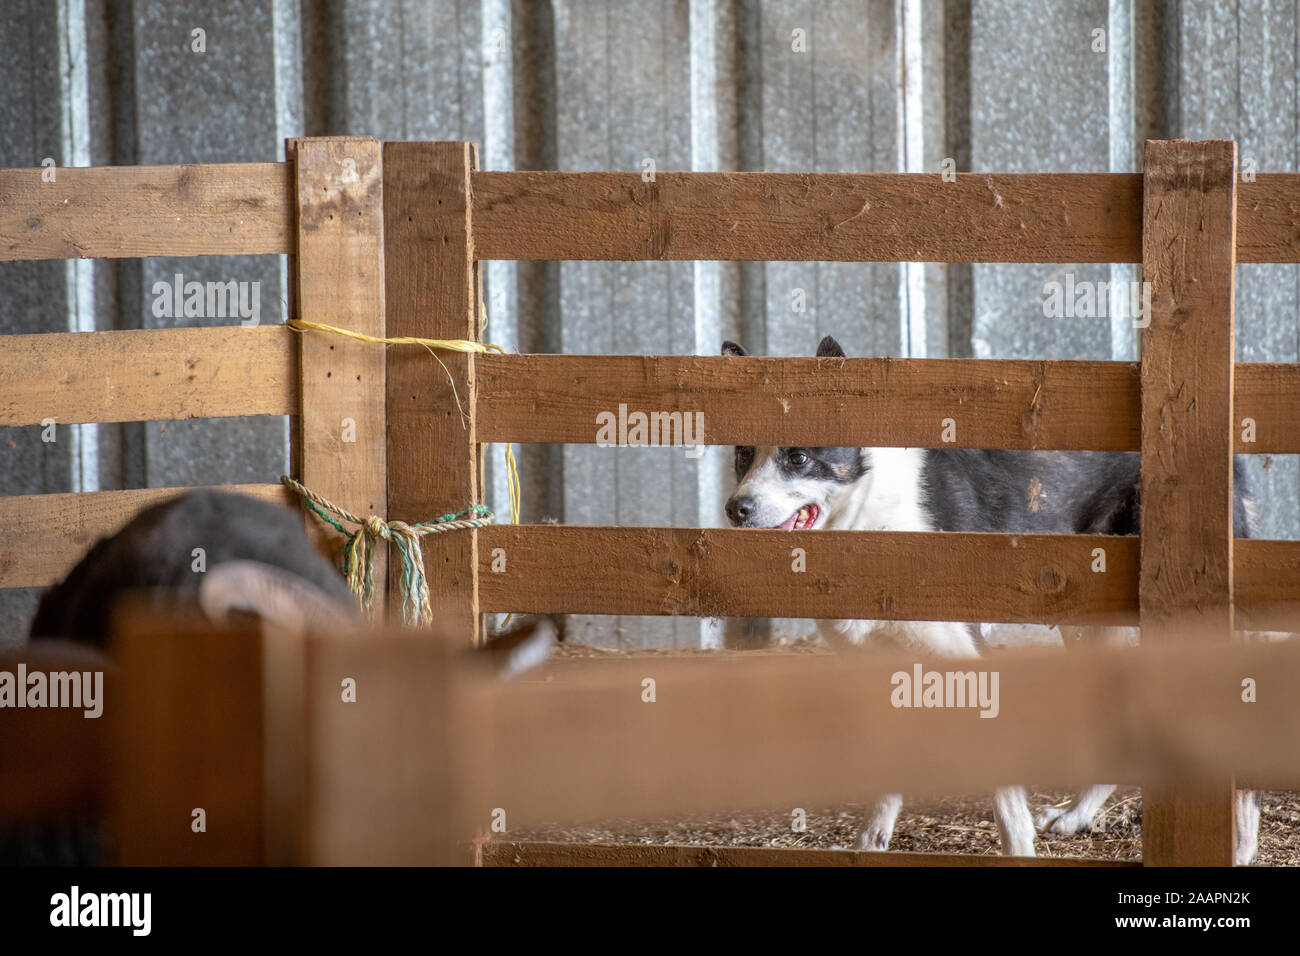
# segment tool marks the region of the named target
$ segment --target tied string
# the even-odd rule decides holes
[[[494,520],[493,512],[481,505],[473,505],[459,512],[445,514],[434,520],[413,524],[397,521],[386,521],[376,516],[363,519],[339,507],[287,475],[281,477],[281,483],[298,494],[307,507],[348,539],[344,549],[344,572],[349,584],[368,616],[373,618],[374,594],[374,554],[376,543],[381,539],[394,545],[402,566],[401,586],[403,621],[409,627],[432,625],[433,614],[419,539],[425,535],[486,526]],[[357,526],[357,530],[349,531],[342,525],[344,521]]]
[[[297,332],[312,330],[330,333],[365,342],[388,345],[419,345],[425,348],[446,373],[464,426],[468,428],[468,421],[451,373],[436,353],[437,349],[466,353],[483,354],[493,352],[500,354],[507,354],[503,348],[493,344],[457,339],[446,340],[406,336],[398,337],[377,337],[325,324],[298,319],[291,319],[285,325]],[[511,443],[505,443],[505,459],[511,523],[518,524],[520,507],[520,483],[517,464]]]

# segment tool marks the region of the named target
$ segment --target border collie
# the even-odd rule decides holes
[[[753,528],[1137,535],[1139,531],[1139,457],[1138,453],[982,450],[961,448],[740,447],[735,448],[736,489],[724,508],[732,526]],[[817,622],[817,632],[829,645],[893,644],[936,656],[975,657],[982,652],[979,626],[954,622],[830,620]],[[995,815],[1005,854],[1034,856],[1034,825],[1067,835],[1087,828],[1115,786],[1100,785],[1087,788],[1066,808],[1048,808],[1031,820],[1024,787],[1004,787],[995,794]],[[877,800],[858,841],[858,849],[883,850],[889,845],[902,799],[893,793]],[[1256,851],[1259,814],[1257,793],[1237,793],[1237,863],[1252,863]],[[1252,535],[1256,514],[1239,460],[1234,466],[1234,528],[1240,538]],[[825,337],[816,351],[817,358],[844,358],[844,352],[834,337]],[[742,347],[728,340],[722,347],[723,356],[745,356]],[[1071,629],[1068,639],[1089,631],[1109,635],[1130,629]]]

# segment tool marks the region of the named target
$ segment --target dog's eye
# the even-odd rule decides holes
[[[790,464],[797,467],[806,465],[810,460],[808,455],[800,451],[795,450],[788,453],[787,460]]]

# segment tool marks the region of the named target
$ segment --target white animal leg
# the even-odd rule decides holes
[[[857,849],[867,851],[885,851],[888,847],[902,804],[901,794],[888,794],[878,799],[872,808],[865,827],[859,835]]]
[[[1034,839],[1035,832],[1028,805],[1026,793],[1023,786],[1002,787],[995,791],[994,800],[995,819],[999,830],[1003,855],[1035,857]]]
[[[1250,865],[1255,861],[1258,849],[1258,834],[1260,823],[1259,791],[1236,790],[1235,795],[1234,821],[1235,829],[1234,863],[1239,866]]]
[[[1091,785],[1080,792],[1067,807],[1047,807],[1037,813],[1033,821],[1039,830],[1045,829],[1060,835],[1072,835],[1082,830],[1090,830],[1096,813],[1115,790],[1117,785]]]

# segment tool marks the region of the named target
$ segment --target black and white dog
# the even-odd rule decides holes
[[[1134,535],[1139,533],[1139,454],[1133,453],[982,450],[957,448],[736,447],[735,454],[736,490],[725,506],[732,525],[751,528],[1028,533],[1061,533]],[[835,620],[817,622],[818,634],[831,645],[887,643],[939,656],[975,657],[982,651],[978,626],[952,622]],[[1034,856],[1034,824],[1066,835],[1091,826],[1092,818],[1115,788],[1112,784],[1087,788],[1066,808],[1048,808],[1032,821],[1023,787],[1002,787],[995,796],[995,814],[1005,854]],[[859,849],[886,850],[901,806],[901,797],[895,793],[878,800],[859,838]],[[1256,794],[1243,791],[1237,794],[1237,863],[1252,863],[1256,852],[1259,812]],[[1239,460],[1235,467],[1234,526],[1238,537],[1251,537],[1256,517]],[[816,349],[818,358],[844,358],[842,347],[828,335]],[[723,342],[722,355],[743,356],[745,351],[733,342]]]

